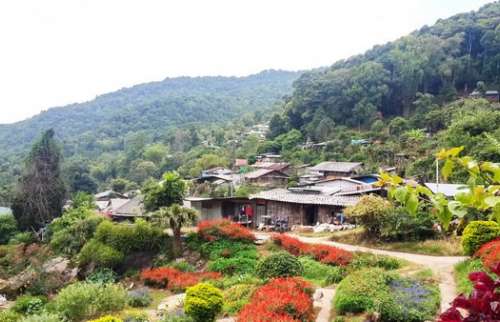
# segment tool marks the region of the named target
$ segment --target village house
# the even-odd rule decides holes
[[[200,215],[199,220],[208,220],[226,218],[248,225],[252,225],[253,216],[254,203],[247,198],[239,197],[212,198],[206,197],[188,197],[184,199],[184,206],[198,211]]]
[[[251,172],[244,175],[244,179],[246,183],[266,188],[283,187],[287,185],[289,176],[285,173],[278,170],[271,169],[267,169],[259,169]]]
[[[120,221],[121,220],[131,219],[144,216],[145,212],[143,202],[143,197],[139,195],[130,198],[126,195],[114,191],[108,190],[94,195],[96,202],[97,210],[102,214],[108,216],[114,220]]]
[[[315,173],[319,173],[323,178],[350,177],[354,176],[360,173],[362,169],[362,163],[358,162],[344,162],[328,161],[320,163],[319,164],[308,169],[311,174]]]

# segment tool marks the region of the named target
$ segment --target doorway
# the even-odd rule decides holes
[[[316,225],[318,218],[318,206],[312,205],[307,205],[309,206],[305,206],[305,219],[304,221],[306,226],[312,226]]]

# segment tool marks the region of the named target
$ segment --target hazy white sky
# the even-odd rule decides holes
[[[1,0],[0,5],[0,123],[14,122],[33,115],[47,108],[91,99],[100,94],[139,83],[183,75],[246,75],[270,68],[294,70],[330,65],[337,60],[359,53],[371,47],[400,37],[424,25],[460,12],[473,10],[490,1],[484,0],[232,0]]]

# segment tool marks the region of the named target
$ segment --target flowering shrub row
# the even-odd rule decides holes
[[[162,267],[160,268],[148,269],[141,271],[141,278],[148,284],[160,287],[165,287],[173,291],[181,291],[202,281],[213,279],[217,279],[223,276],[219,273],[215,272],[183,272],[170,267]]]
[[[201,221],[197,226],[199,235],[204,239],[208,241],[212,241],[222,239],[245,241],[252,242],[256,239],[254,234],[248,229],[238,224],[226,219],[220,219],[216,220]]]
[[[312,244],[304,243],[297,239],[283,234],[275,234],[272,238],[274,242],[295,256],[306,255],[311,256],[322,263],[326,264],[343,266],[347,265],[351,262],[353,255],[351,252],[343,250],[339,248],[331,246],[318,244]]]
[[[494,240],[484,244],[479,249],[475,254],[475,257],[479,257],[482,261],[484,266],[492,271],[496,265],[500,263],[500,237]]]
[[[243,322],[265,322],[269,321],[292,322],[313,321],[313,302],[311,298],[312,290],[312,286],[307,282],[299,278],[278,278],[271,281],[257,290],[252,297],[250,303],[243,308],[238,317],[238,321]]]

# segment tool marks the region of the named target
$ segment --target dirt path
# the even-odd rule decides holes
[[[415,254],[393,251],[374,249],[364,247],[345,244],[326,240],[323,238],[301,237],[302,236],[292,235],[305,243],[315,243],[335,246],[350,251],[355,251],[368,252],[380,255],[385,255],[398,258],[424,266],[432,270],[435,275],[439,278],[439,286],[441,294],[441,311],[446,310],[456,295],[456,287],[453,275],[453,268],[455,264],[464,260],[468,257],[442,256],[435,256]]]
[[[321,288],[316,291],[317,293],[318,291],[322,293],[322,297],[318,300],[314,302],[314,306],[319,307],[321,308],[316,319],[316,322],[329,322],[330,320],[330,316],[332,308],[332,304],[335,293],[335,289],[333,288]]]

